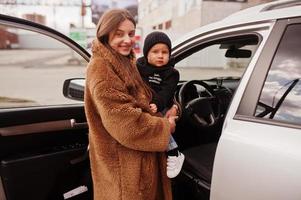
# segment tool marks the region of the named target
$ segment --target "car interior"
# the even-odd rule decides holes
[[[179,85],[179,89],[177,94],[177,98],[182,108],[182,115],[180,119],[177,123],[176,131],[173,135],[178,144],[180,150],[185,156],[185,161],[181,173],[173,182],[173,187],[176,199],[186,199],[188,194],[190,199],[209,199],[211,180],[213,168],[214,157],[217,145],[221,132],[226,112],[232,98],[235,88],[239,81],[239,78],[229,77],[225,77],[221,78],[217,78],[204,81],[198,80],[192,80]]]
[[[0,170],[2,178],[0,184],[4,188],[7,199],[22,199],[25,195],[27,199],[61,199],[75,189],[81,187],[86,189],[68,199],[92,199],[93,190],[88,157],[88,128],[85,117],[83,104],[62,109],[56,107],[38,108],[31,108],[32,117],[28,115],[26,108],[9,113],[0,113],[1,122],[0,129],[0,155],[1,161]],[[225,39],[218,39],[205,43],[200,42],[180,53],[175,55],[176,67],[208,47],[215,46],[223,53],[214,55],[221,55],[227,60],[220,76],[214,72],[210,77],[202,78],[202,71],[194,77],[179,82],[175,96],[176,101],[181,105],[181,115],[177,123],[176,131],[173,135],[181,151],[186,156],[181,174],[172,180],[173,193],[174,199],[209,199],[214,158],[216,149],[228,107],[239,83],[241,75],[257,48],[260,39],[255,35],[242,35],[238,36],[230,36]],[[65,80],[63,88],[64,97],[83,101],[84,80],[79,78]],[[240,75],[221,75],[229,69],[239,70]],[[199,60],[209,56],[202,54]],[[187,66],[193,62],[186,62]],[[2,115],[6,117],[3,121]],[[13,119],[21,119],[16,121]]]
[[[182,110],[181,118],[177,123],[176,131],[173,135],[178,144],[180,150],[185,155],[185,159],[181,174],[172,180],[173,186],[174,199],[209,199],[210,195],[210,190],[214,159],[218,141],[221,134],[223,123],[233,96],[240,80],[240,76],[220,76],[202,80],[194,79],[179,83],[178,88],[174,96],[181,106]],[[205,49],[210,46],[217,45],[219,50],[223,50],[223,56],[227,59],[232,59],[228,67],[233,68],[236,62],[241,62],[241,60],[249,60],[256,50],[259,41],[257,36],[253,35],[247,36],[230,37],[226,39],[212,41],[211,43],[202,44],[195,47],[187,53],[183,52],[180,59],[185,59],[187,57]],[[249,62],[245,62],[239,68],[245,69]]]

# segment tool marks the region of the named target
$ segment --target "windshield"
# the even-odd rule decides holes
[[[211,79],[219,77],[223,77],[240,78],[248,65],[258,45],[258,38],[253,35],[251,36],[242,36],[233,38],[229,38],[212,42],[209,44],[202,44],[187,51],[183,53],[185,56],[179,55],[179,57],[184,57],[176,64],[176,68],[180,73],[180,79],[184,81],[196,79]]]

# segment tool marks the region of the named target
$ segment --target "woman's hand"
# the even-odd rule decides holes
[[[165,117],[167,117],[167,118],[171,116],[178,116],[178,106],[175,104],[166,112]]]
[[[167,117],[170,124],[170,132],[173,133],[175,132],[176,125],[176,121],[178,118],[178,116],[171,116]]]

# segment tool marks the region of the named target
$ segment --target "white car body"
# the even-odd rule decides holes
[[[172,53],[177,54],[177,46],[184,42],[186,43],[181,47],[190,45],[197,41],[224,34],[254,29],[254,31],[262,37],[262,41],[258,48],[242,78],[228,111],[218,145],[214,162],[210,200],[265,200],[269,199],[274,200],[281,200],[285,199],[296,200],[301,199],[301,174],[299,170],[301,169],[301,132],[300,127],[270,122],[263,122],[254,118],[254,120],[240,118],[236,118],[237,110],[255,66],[267,41],[270,36],[275,24],[276,20],[297,17],[301,17],[301,1],[279,1],[261,5],[241,11],[230,16],[221,21],[202,27],[188,34],[174,43],[175,49]],[[289,4],[292,3],[298,4],[293,7],[264,11],[265,9],[282,4]],[[188,43],[187,39],[196,37]]]

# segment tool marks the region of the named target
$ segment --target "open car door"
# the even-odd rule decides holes
[[[88,129],[84,112],[83,102],[65,99],[62,92],[63,81],[71,77],[84,77],[85,69],[90,55],[80,46],[66,36],[45,26],[17,18],[0,15],[0,28],[13,38],[11,45],[0,49],[0,157],[0,199],[9,200],[29,199],[33,200],[50,199],[92,199],[92,191],[88,156],[87,151],[88,137],[87,139]]]

